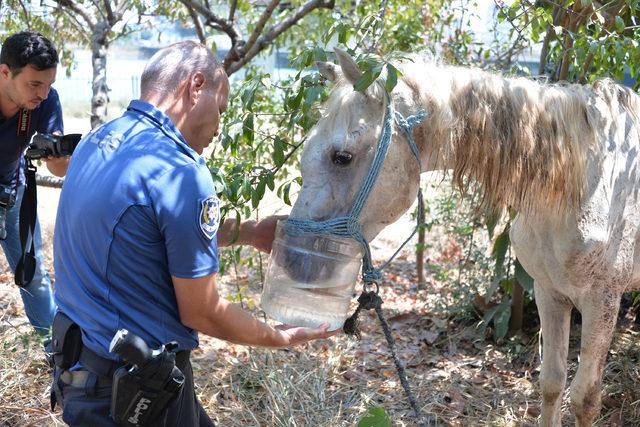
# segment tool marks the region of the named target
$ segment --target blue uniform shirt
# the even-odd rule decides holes
[[[116,356],[108,352],[109,343],[117,329],[125,328],[141,337],[153,348],[170,341],[178,341],[180,350],[192,349],[198,346],[197,332],[181,324],[171,275],[182,278],[198,278],[218,271],[217,244],[217,230],[219,222],[219,205],[210,173],[203,160],[186,142],[169,118],[150,104],[133,100],[123,115],[86,135],[74,151],[61,194],[54,237],[54,263],[56,274],[55,299],[59,309],[79,325],[83,332],[84,344],[101,356],[116,360]]]
[[[30,123],[26,138],[19,137],[18,127],[20,111],[10,118],[4,118],[0,112],[0,184],[7,185],[24,184],[24,159],[22,155],[31,136],[36,132],[51,134],[55,132],[63,133],[63,116],[58,94],[52,87],[48,96],[38,107],[31,111]]]

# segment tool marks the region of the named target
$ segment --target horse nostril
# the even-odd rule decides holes
[[[350,163],[352,159],[352,154],[346,151],[336,151],[333,155],[333,163],[340,166],[344,166]]]

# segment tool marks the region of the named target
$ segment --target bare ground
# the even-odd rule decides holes
[[[529,325],[522,334],[497,344],[481,335],[477,327],[478,321],[468,303],[473,295],[461,295],[461,289],[454,279],[442,280],[429,270],[426,286],[416,287],[413,254],[406,250],[386,273],[382,288],[383,306],[396,340],[398,354],[406,365],[409,381],[421,409],[435,425],[458,426],[535,426],[540,409],[537,381],[539,370],[535,313],[530,314]],[[217,425],[225,426],[353,426],[371,407],[380,406],[386,410],[394,426],[412,426],[416,424],[397,376],[383,335],[373,312],[362,315],[362,340],[356,340],[342,335],[289,350],[271,350],[233,345],[208,337],[201,337],[201,345],[192,356],[199,398]],[[41,426],[62,425],[59,410],[51,411],[49,405],[50,372],[22,309],[22,303],[5,265],[0,278],[0,426]],[[598,426],[640,426],[639,331],[630,321],[618,329],[605,372],[604,403]],[[259,306],[260,276],[258,270],[240,267],[237,272],[226,275],[222,283],[222,292],[230,297],[242,293],[244,306]],[[410,229],[408,215],[378,238],[373,246],[374,256],[380,261],[390,254]],[[427,254],[434,263],[446,263],[452,252],[450,240],[440,237]],[[47,263],[51,265],[51,233],[54,216],[48,216],[40,210],[47,246]],[[579,346],[577,325],[572,337],[570,356],[570,379],[575,371]],[[56,202],[57,190],[39,189],[40,202],[51,211]],[[563,425],[573,424],[565,392]]]

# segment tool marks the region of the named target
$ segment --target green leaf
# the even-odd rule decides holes
[[[393,65],[389,64],[386,65],[387,71],[387,78],[385,84],[385,88],[390,94],[394,88],[397,84],[398,71]]]
[[[282,194],[283,200],[288,206],[292,206],[292,204],[290,200],[290,188],[291,184],[290,182],[284,185]]]
[[[243,122],[243,137],[248,144],[252,146],[254,139],[254,117],[253,113],[248,114]]]
[[[615,21],[615,25],[616,29],[618,32],[622,32],[625,30],[626,26],[624,21],[622,17],[620,16],[616,16]]]
[[[251,196],[251,200],[252,208],[255,209],[257,208],[260,202],[260,198],[259,193],[255,188],[252,192]]]
[[[259,197],[261,200],[264,196],[265,192],[266,182],[267,180],[263,177],[258,184],[256,189]]]
[[[494,258],[496,267],[495,269],[497,276],[502,272],[507,250],[508,250],[510,244],[509,235],[510,224],[507,224],[502,232],[496,239],[493,246],[492,251],[492,257]]]
[[[248,177],[244,177],[243,179],[242,188],[242,195],[245,199],[249,199],[251,196],[252,188],[250,179]]]
[[[496,314],[499,308],[499,305],[497,305],[490,308],[490,309],[486,311],[483,317],[482,323],[485,328],[489,324]]]
[[[315,61],[321,61],[326,62],[327,60],[327,56],[325,50],[319,47],[315,47],[313,51],[313,53]]]
[[[516,257],[515,264],[515,277],[526,292],[531,293],[533,292],[534,279],[530,276],[522,266]]]
[[[485,226],[488,232],[490,239],[493,239],[495,228],[501,216],[499,213],[494,210],[490,210],[485,213],[484,218],[485,222]]]
[[[364,92],[375,80],[377,76],[374,76],[374,75],[371,70],[367,70],[353,86],[355,91]]]
[[[273,157],[274,163],[276,167],[280,167],[284,163],[285,159],[284,151],[285,147],[284,143],[280,137],[276,137],[274,141],[273,153]]]
[[[511,301],[509,298],[505,298],[498,307],[495,314],[494,318],[494,322],[495,330],[494,335],[496,339],[501,339],[505,337],[508,331],[509,322],[511,315]]]
[[[340,27],[338,38],[338,42],[343,45],[347,43],[350,37],[351,33],[350,29],[348,26],[344,25]]]
[[[275,186],[275,178],[272,172],[267,172],[265,178],[267,187],[272,191],[274,190]]]
[[[376,407],[369,409],[362,419],[358,422],[357,427],[391,427],[392,425],[391,421],[384,408],[380,407]]]
[[[592,1],[593,0],[580,0],[581,6],[584,8],[590,5],[591,5]]]
[[[304,95],[304,91],[301,87],[295,98],[288,98],[287,103],[288,108],[291,110],[295,110],[299,107]]]

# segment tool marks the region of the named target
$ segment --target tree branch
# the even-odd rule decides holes
[[[129,8],[133,6],[132,2],[130,1],[121,1],[119,4],[114,2],[116,5],[116,10],[114,13],[118,16],[118,20],[122,19],[124,15],[124,14]],[[142,15],[142,10],[139,10],[140,15],[138,16]]]
[[[373,40],[371,45],[369,49],[370,52],[375,52],[377,45],[379,41],[379,37],[384,33],[384,19],[386,12],[387,0],[381,0],[380,3],[378,15],[379,15],[379,28],[377,24],[372,35]],[[378,32],[379,29],[379,34]]]
[[[101,20],[106,20],[107,18],[104,12],[101,8],[100,5],[99,0],[91,0],[91,3],[94,7],[96,11],[96,15],[100,15]]]
[[[573,46],[573,34],[584,19],[586,19],[592,10],[591,5],[583,8],[580,1],[576,1],[573,6],[574,7],[573,12],[568,18],[568,23],[564,26],[565,32],[564,41],[565,39],[564,49],[560,71],[558,77],[558,81],[566,80],[569,71],[570,57]]]
[[[26,7],[23,1],[24,0],[19,0],[22,10],[23,8],[23,12],[25,15],[25,20],[27,25],[27,29],[31,30],[30,16]]]
[[[75,27],[76,30],[81,34],[84,39],[86,43],[90,43],[90,37],[91,31],[87,29],[87,24],[79,20],[78,15],[69,9],[63,7],[58,4],[56,9],[62,14],[60,15],[66,17],[70,20],[68,22]]]
[[[235,22],[235,15],[237,7],[237,0],[231,0],[230,7],[229,5],[229,10],[228,21],[232,23]]]
[[[556,37],[554,26],[558,25],[560,21],[564,20],[564,11],[561,6],[557,5],[554,8],[553,19],[553,23],[548,25],[547,30],[543,44],[541,50],[539,64],[539,74],[543,74],[546,67],[547,61],[547,57],[549,53],[549,48],[552,38]]]
[[[109,23],[113,26],[118,20],[114,14],[111,4],[111,0],[103,0],[104,7],[106,12],[106,18]]]
[[[88,27],[93,31],[96,25],[96,23],[89,13],[83,8],[72,0],[53,0],[63,8],[73,11],[75,14],[80,16],[85,22]]]
[[[333,9],[335,2],[334,0],[311,0],[292,12],[281,22],[271,27],[266,34],[260,36],[254,45],[241,57],[236,60],[233,58],[234,50],[232,49],[225,58],[223,65],[229,76],[237,71],[273,42],[278,36],[294,25],[314,10],[320,8]],[[190,0],[181,0],[184,1],[192,1]]]
[[[237,49],[237,53],[239,57],[241,57],[252,48],[261,34],[268,20],[272,16],[273,12],[280,2],[280,0],[272,0],[267,6],[265,10],[260,17],[256,25],[247,42],[241,47]]]
[[[195,10],[191,7],[185,5],[194,24],[196,32],[201,43],[206,45],[206,34],[201,21],[200,20],[199,16]]]
[[[205,24],[212,26],[227,34],[231,40],[233,46],[235,46],[240,38],[240,35],[232,23],[222,18],[215,14],[208,8],[197,0],[179,0],[188,8],[190,8],[199,13],[205,18]]]

